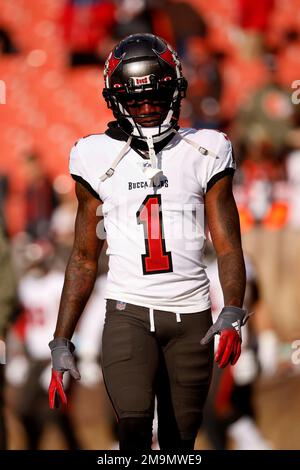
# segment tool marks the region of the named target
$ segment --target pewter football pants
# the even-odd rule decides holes
[[[107,304],[102,346],[102,358],[103,374],[107,391],[117,416],[119,424],[121,450],[130,450],[135,440],[135,450],[151,449],[152,425],[155,395],[157,399],[158,425],[158,441],[161,449],[192,448],[202,420],[203,409],[211,380],[213,361],[213,342],[205,346],[200,345],[200,341],[212,323],[210,309],[197,313],[176,315],[176,313],[154,310],[152,317],[149,308],[124,303],[108,299]],[[126,443],[126,429],[128,435]]]

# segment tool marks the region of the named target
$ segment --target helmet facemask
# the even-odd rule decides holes
[[[177,125],[179,117],[181,100],[185,95],[187,83],[182,74],[180,63],[175,52],[165,41],[150,34],[140,34],[127,37],[115,48],[107,59],[104,73],[105,83],[103,94],[108,106],[113,112],[119,124],[127,134],[145,140],[151,135],[155,143],[170,134]],[[152,106],[160,107],[159,111],[144,114],[137,112],[142,102],[147,102]],[[156,122],[151,127],[151,120]]]

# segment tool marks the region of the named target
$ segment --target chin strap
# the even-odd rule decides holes
[[[151,166],[143,169],[145,176],[152,181],[154,185],[159,185],[160,179],[163,174],[162,170],[157,167],[157,159],[154,147],[153,137],[149,134],[147,137],[147,143],[149,152],[149,156],[151,164]],[[127,152],[130,147],[131,142],[133,137],[131,135],[127,141],[125,145],[124,145],[115,159],[112,163],[110,168],[100,177],[100,181],[103,182],[108,178],[109,178],[113,175],[116,168]]]
[[[130,146],[132,140],[132,136],[130,136],[127,141],[125,145],[124,145],[115,159],[111,165],[111,167],[100,177],[100,181],[103,182],[114,174],[115,169],[119,163],[123,158],[127,152]]]
[[[145,167],[143,171],[147,178],[151,180],[155,184],[153,185],[158,185],[163,174],[162,170],[160,170],[157,166],[157,159],[154,147],[153,137],[151,135],[147,135],[147,143],[149,151],[149,156],[151,164],[151,167]]]
[[[205,156],[207,155],[217,159],[218,158],[220,158],[215,153],[203,147],[198,143],[180,134],[176,129],[172,129],[172,132],[177,135],[178,135],[181,140],[183,140],[192,146],[197,150],[201,153],[200,154]]]
[[[149,156],[151,166],[143,169],[145,176],[152,181],[154,185],[158,185],[162,176],[163,176],[163,171],[157,167],[157,158],[154,147],[155,137],[149,134],[146,137],[146,141],[148,146]],[[126,143],[122,148],[108,170],[100,177],[100,181],[103,182],[114,174],[115,169],[119,163],[123,158],[127,152],[130,147],[133,136],[131,135],[128,139]],[[203,147],[196,142],[187,138],[179,133],[176,129],[173,128],[169,131],[179,136],[180,139],[183,140],[200,152],[200,154],[204,156],[208,155],[214,158],[218,158],[217,154]]]

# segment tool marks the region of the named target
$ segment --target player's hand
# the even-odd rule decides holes
[[[49,396],[49,405],[50,409],[53,409],[59,406],[59,402],[61,404],[64,409],[67,405],[67,399],[63,386],[63,372],[56,371],[52,369],[52,373],[51,380],[48,392]]]
[[[242,340],[238,333],[234,329],[230,329],[220,332],[220,338],[217,351],[215,355],[215,359],[218,364],[220,368],[225,368],[230,362],[232,366],[236,363],[240,356],[241,352],[241,344]]]
[[[50,409],[54,409],[60,402],[63,407],[67,407],[67,399],[63,385],[63,372],[69,371],[74,379],[79,380],[80,378],[80,374],[76,366],[73,354],[75,347],[71,341],[65,338],[56,338],[48,344],[51,350],[52,364],[52,376],[48,392],[49,394],[49,405]]]
[[[228,306],[223,308],[216,322],[209,329],[204,337],[201,341],[202,345],[209,343],[214,338],[215,334],[220,334],[220,338],[217,351],[215,355],[215,359],[218,363],[220,368],[225,368],[230,362],[233,366],[239,358],[241,351],[241,345],[242,341],[241,332],[241,328],[247,321],[250,315],[247,311],[237,307],[232,306]]]

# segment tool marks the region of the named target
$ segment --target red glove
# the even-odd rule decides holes
[[[52,369],[52,374],[51,381],[49,387],[48,393],[49,397],[49,405],[50,409],[53,409],[58,407],[59,401],[60,401],[64,409],[67,405],[67,399],[63,386],[63,372],[60,372]]]
[[[218,364],[220,368],[225,368],[230,362],[233,366],[237,361],[241,353],[241,343],[242,341],[240,336],[236,330],[232,329],[229,329],[221,331],[220,338],[217,351],[215,355],[215,359]]]
[[[51,350],[52,366],[52,376],[48,392],[49,396],[49,403],[50,409],[53,409],[61,403],[63,408],[67,406],[67,398],[63,386],[63,373],[68,371],[74,379],[79,380],[80,378],[80,374],[76,366],[73,354],[75,347],[71,341],[65,338],[56,338],[48,344]]]
[[[204,337],[201,341],[202,345],[209,343],[214,338],[215,334],[220,334],[220,339],[217,351],[215,355],[215,360],[219,363],[219,367],[223,368],[230,363],[234,365],[239,358],[241,351],[241,344],[242,340],[241,335],[241,328],[246,322],[250,315],[246,310],[233,306],[225,306],[222,310],[217,320],[209,329]]]

